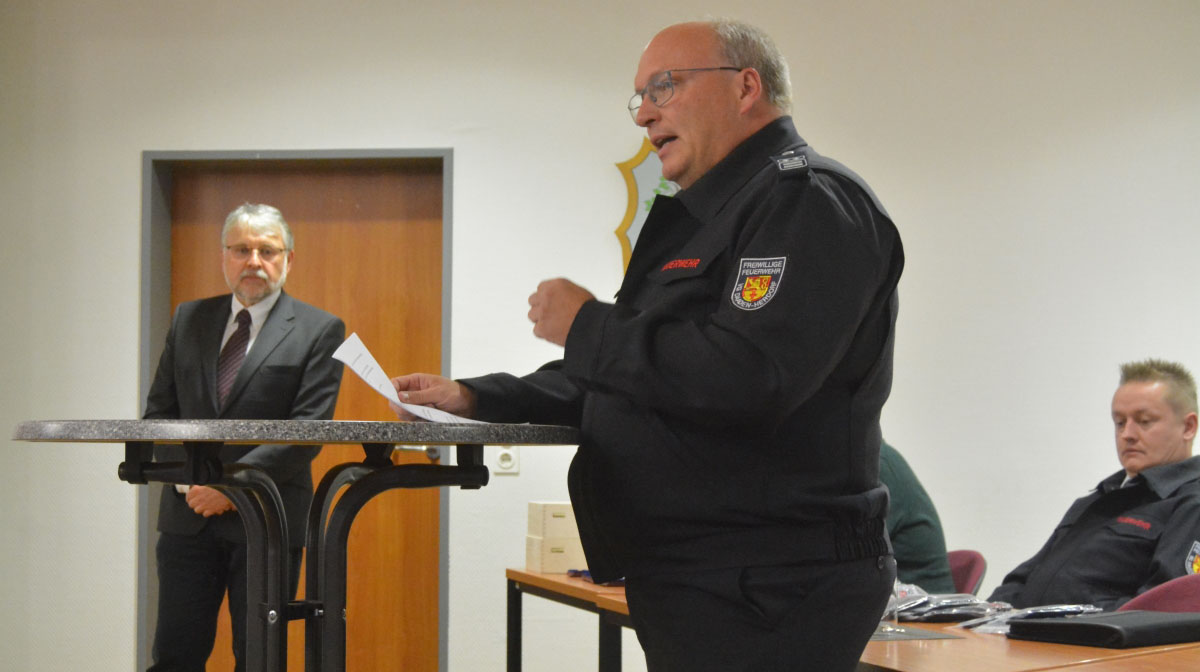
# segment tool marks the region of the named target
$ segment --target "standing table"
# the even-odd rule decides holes
[[[490,475],[483,463],[483,445],[576,445],[578,431],[569,427],[515,424],[289,420],[66,420],[23,422],[16,427],[12,439],[23,441],[125,443],[125,458],[118,468],[118,478],[132,484],[161,483],[208,485],[219,488],[232,500],[242,517],[247,539],[247,670],[281,672],[286,670],[288,620],[305,620],[305,670],[342,671],[345,667],[345,610],[348,537],[355,516],[371,498],[390,489],[458,486],[475,490],[487,484]],[[220,463],[219,452],[224,444],[362,444],[364,461],[338,465],[328,471],[317,486],[306,529],[306,600],[288,601],[287,528],[279,491],[263,470],[245,465]],[[396,445],[456,446],[457,464],[393,464],[389,457]],[[154,463],[153,446],[161,443],[182,444],[187,456],[185,462]]]

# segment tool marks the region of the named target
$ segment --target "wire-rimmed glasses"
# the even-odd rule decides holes
[[[744,68],[729,66],[716,66],[718,67],[688,68],[667,70],[651,78],[643,89],[633,94],[628,103],[628,108],[631,116],[636,123],[638,111],[646,98],[656,106],[661,107],[673,96],[675,84],[672,77],[672,73],[689,72],[718,71],[723,70],[740,71]]]
[[[256,247],[251,247],[244,245],[238,245],[228,246],[224,247],[234,258],[240,261],[244,261],[250,258],[253,253],[257,252],[259,259],[265,263],[273,263],[284,250],[268,246]]]

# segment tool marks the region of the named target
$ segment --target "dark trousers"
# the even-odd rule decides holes
[[[158,614],[152,654],[154,662],[148,672],[204,672],[206,662],[214,646],[219,607],[228,591],[236,672],[243,672],[245,663],[246,601],[247,579],[245,545],[228,541],[212,535],[206,527],[195,536],[162,533],[156,547],[159,585]],[[289,567],[290,595],[294,597],[298,588],[302,548],[289,550]]]
[[[626,593],[632,622],[645,653],[648,672],[852,672],[867,642],[878,624],[893,588],[896,562],[889,556],[829,564],[739,568],[626,579]]]

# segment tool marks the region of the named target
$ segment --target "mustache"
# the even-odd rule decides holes
[[[250,277],[256,277],[265,281],[270,281],[268,274],[262,269],[257,269],[255,270],[247,270],[242,272],[239,277],[239,280]]]

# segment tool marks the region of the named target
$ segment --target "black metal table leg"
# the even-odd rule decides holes
[[[216,486],[231,499],[237,507],[246,531],[247,547],[247,596],[246,669],[270,672],[285,672],[287,651],[287,612],[289,580],[288,543],[282,500],[274,483],[263,470],[245,465],[225,465],[225,475]]]
[[[479,488],[487,483],[489,472],[485,466],[454,466],[403,464],[375,471],[364,476],[348,487],[334,508],[328,522],[322,551],[323,563],[322,599],[325,605],[325,615],[321,628],[321,670],[327,672],[345,672],[347,547],[350,529],[357,514],[370,499],[387,490],[398,488],[421,488],[457,485],[466,488]]]
[[[507,672],[520,672],[522,665],[522,592],[515,581],[508,579],[507,584],[507,663],[506,668]]]
[[[598,666],[599,672],[620,672],[622,665],[622,637],[621,626],[608,619],[604,613],[599,613],[599,639]]]
[[[320,668],[322,620],[328,616],[325,609],[322,579],[325,559],[322,550],[325,540],[325,523],[334,499],[342,488],[374,470],[374,467],[358,463],[344,463],[333,467],[326,473],[316,488],[306,524],[306,539],[305,602],[310,606],[305,621],[305,672],[315,672]]]
[[[212,441],[183,441],[187,456],[185,462],[152,462],[152,443],[131,441],[126,443],[126,459],[118,469],[119,478],[131,483],[161,482],[165,484],[210,485],[221,490],[236,505],[246,530],[247,546],[247,596],[246,669],[255,672],[286,672],[286,617],[288,578],[288,543],[282,499],[274,483],[266,473],[258,468],[237,464],[222,466],[217,456],[223,443]]]

